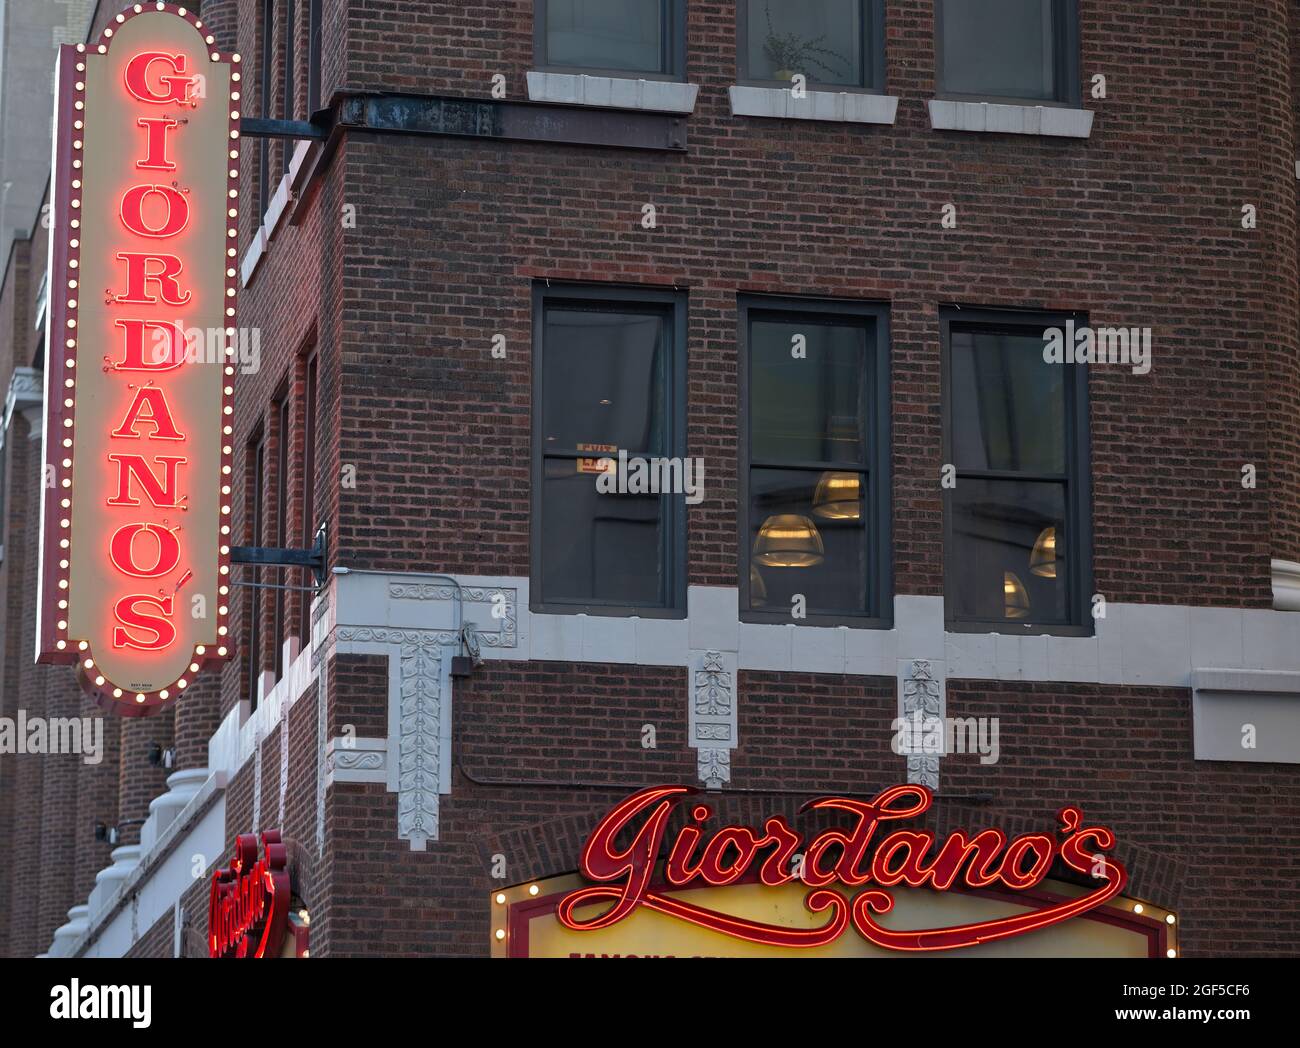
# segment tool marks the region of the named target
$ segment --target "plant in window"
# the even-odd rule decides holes
[[[791,80],[798,73],[806,74],[811,67],[816,67],[833,77],[842,76],[850,61],[843,55],[822,45],[826,38],[825,34],[810,39],[794,32],[778,33],[772,22],[770,5],[765,5],[768,33],[763,45],[764,54],[772,65],[776,79]],[[838,69],[827,63],[832,60],[839,65]]]

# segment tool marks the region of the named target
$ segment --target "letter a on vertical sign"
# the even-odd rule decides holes
[[[44,451],[46,486],[42,507],[38,661],[75,664],[85,687],[102,706],[124,715],[154,714],[182,695],[200,671],[228,657],[230,502],[235,318],[240,76],[237,55],[222,53],[195,14],[169,4],[141,2],[113,18],[97,42],[60,48],[55,125]]]

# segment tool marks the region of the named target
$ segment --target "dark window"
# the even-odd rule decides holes
[[[657,459],[684,458],[684,372],[686,305],[684,296],[668,292],[538,287],[535,299],[533,606],[541,610],[680,615],[685,611],[685,496],[681,493],[603,493],[596,487],[602,458]]]
[[[277,547],[288,548],[288,524],[289,520],[288,477],[292,435],[289,397],[287,391],[275,404],[277,452],[275,488],[275,529],[274,542]],[[279,681],[283,675],[283,643],[285,639],[286,607],[284,589],[277,589],[275,593],[272,638],[274,646],[273,661],[275,681]],[[283,584],[283,578],[279,578],[276,584]]]
[[[888,345],[887,316],[883,306],[806,302],[754,298],[741,301],[742,359],[742,402],[745,410],[741,452],[740,595],[742,616],[748,620],[822,624],[886,625],[891,619]]]
[[[264,118],[274,117],[273,108],[274,14],[275,0],[263,0],[261,7],[261,54],[259,74],[259,92],[260,116]],[[271,139],[263,135],[258,142],[258,214],[254,217],[259,221],[268,208],[271,195],[270,156]]]
[[[944,96],[998,99],[1023,99],[1039,103],[1077,104],[1079,100],[1078,9],[1076,0],[937,0],[937,28],[938,90]]]
[[[536,61],[545,68],[584,70],[618,75],[633,73],[641,76],[680,78],[684,72],[685,0],[535,0]]]
[[[955,466],[955,487],[946,487],[945,593],[949,624],[1027,632],[1092,632],[1088,604],[1091,581],[1088,477],[1086,365],[1050,363],[1043,356],[1049,330],[1064,331],[1070,317],[954,310],[941,318],[945,351],[945,462]]]
[[[264,523],[266,472],[266,442],[264,436],[259,436],[249,450],[251,464],[248,508],[250,544],[254,547],[264,547],[265,528]],[[248,629],[247,668],[247,696],[250,712],[256,710],[259,700],[259,679],[261,675],[261,590],[250,588],[247,599]],[[254,568],[253,577],[255,582],[263,582],[263,573]]]
[[[883,36],[883,0],[741,0],[738,4],[740,77],[754,83],[788,83],[796,73],[804,75],[808,83],[884,90]]]
[[[315,497],[317,418],[318,354],[312,353],[306,364],[303,431],[304,451],[302,487],[303,509],[302,519],[303,539],[302,549],[312,548],[318,523],[315,519]],[[299,637],[302,649],[307,648],[310,638],[310,612],[312,596],[311,592],[303,592],[300,599],[299,616]],[[312,576],[304,571],[298,584],[306,586],[312,582]]]
[[[308,118],[322,106],[321,91],[322,21],[321,0],[310,0],[308,12],[309,22],[309,54],[307,100]]]
[[[298,0],[284,0],[284,63],[282,69],[282,118],[286,120],[296,119],[296,11]],[[293,141],[285,139],[281,143],[282,172],[287,172],[293,155]]]

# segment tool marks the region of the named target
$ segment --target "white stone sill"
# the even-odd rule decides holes
[[[789,88],[736,85],[729,88],[732,116],[894,125],[899,99],[893,96],[863,92],[837,92],[814,90],[797,99]]]
[[[1090,137],[1094,114],[1089,109],[932,99],[928,103],[932,129],[1086,139]]]
[[[241,287],[248,286],[274,238],[294,196],[293,188],[296,184],[307,155],[313,143],[309,140],[298,140],[288,171],[283,176],[275,192],[269,201],[267,211],[242,260],[240,267]]]
[[[587,106],[689,114],[694,110],[699,89],[698,85],[673,81],[651,80],[536,71],[529,71],[526,76],[530,101]]]

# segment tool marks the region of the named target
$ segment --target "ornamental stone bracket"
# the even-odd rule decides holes
[[[424,851],[429,841],[438,839],[440,794],[450,792],[450,702],[443,702],[444,693],[450,698],[449,658],[444,659],[449,637],[443,631],[339,626],[335,635],[337,654],[380,654],[388,656],[388,737],[384,740],[335,738],[325,747],[325,778],[334,782],[384,782],[389,792],[396,793],[398,839],[409,841],[413,851]]]
[[[924,739],[933,737],[932,728],[936,721],[941,725],[946,714],[945,667],[943,661],[919,660],[899,660],[898,704],[901,731],[895,731],[894,736],[896,752],[905,757],[907,764],[907,781],[938,791],[942,752],[931,752],[924,744]],[[945,738],[941,731],[937,738]]]
[[[735,652],[692,651],[689,676],[688,733],[689,745],[697,750],[698,776],[708,789],[720,789],[731,780],[731,753],[738,743],[738,717],[736,687],[738,660]]]
[[[519,592],[517,587],[466,581],[460,584],[446,576],[346,571],[334,575],[337,616],[332,641],[335,654],[381,654],[388,658],[388,735],[383,739],[340,736],[320,741],[323,760],[319,786],[322,792],[331,783],[382,783],[397,796],[398,839],[409,841],[412,850],[421,851],[438,838],[440,797],[451,792],[451,660],[465,648],[508,658],[519,646]]]
[[[3,413],[3,428],[0,432],[0,447],[3,446],[15,413],[24,413],[29,420],[32,438],[37,440],[42,434],[42,418],[44,395],[42,371],[29,367],[17,367],[13,371],[5,399]]]

